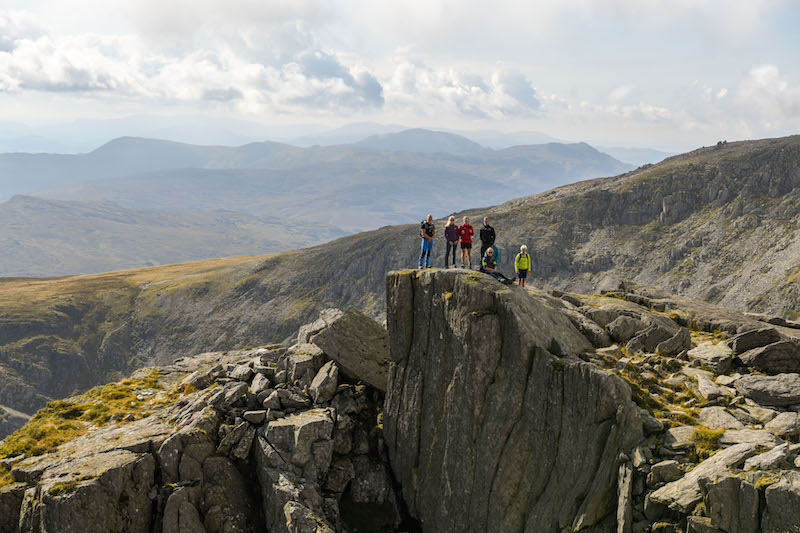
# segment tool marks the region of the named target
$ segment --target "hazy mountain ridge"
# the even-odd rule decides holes
[[[91,180],[116,178],[144,173],[189,168],[214,169],[286,169],[326,164],[333,162],[351,160],[354,165],[387,157],[395,164],[399,161],[382,150],[401,150],[421,155],[430,151],[430,138],[438,139],[437,151],[454,155],[470,156],[480,154],[482,160],[495,161],[502,159],[502,151],[487,149],[462,137],[448,133],[417,129],[386,136],[381,139],[380,150],[376,153],[366,140],[361,143],[303,148],[286,144],[267,141],[251,143],[236,147],[218,146],[203,146],[153,139],[130,137],[117,138],[86,154],[32,154],[18,153],[0,154],[0,195],[29,193],[38,189],[60,187]]]
[[[97,205],[74,205],[74,210],[37,203],[38,222],[14,225],[15,231],[4,236],[11,252],[0,263],[0,275],[83,273],[262,251],[281,251],[316,244],[343,235],[386,225],[418,220],[430,212],[440,216],[468,205],[493,205],[513,197],[588,177],[616,174],[626,166],[584,144],[527,146],[500,151],[480,150],[467,154],[407,152],[350,145],[304,148],[269,142],[253,143],[238,147],[198,146],[147,139],[121,137],[87,154],[75,156],[0,155],[0,181],[28,187],[62,178],[71,184],[33,192],[34,197],[76,202],[107,202],[131,210],[148,210],[155,223],[122,208],[116,218],[106,210],[96,218],[75,216],[97,209]],[[451,140],[451,134],[411,131],[406,137],[425,139],[431,134]],[[49,237],[35,226],[48,223],[55,229]],[[0,213],[13,213],[12,204],[0,204]],[[101,220],[113,220],[106,233]]]

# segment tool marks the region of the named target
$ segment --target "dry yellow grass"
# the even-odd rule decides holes
[[[261,256],[242,256],[181,263],[95,274],[49,278],[0,278],[0,307],[6,312],[25,314],[68,301],[88,299],[93,300],[128,298],[132,297],[141,290],[156,287],[166,290],[195,282],[202,282],[235,267],[264,260],[270,255]]]
[[[137,391],[142,389],[163,390],[158,380],[158,373],[154,371],[145,379],[129,379],[95,388],[78,397],[50,402],[42,409],[24,426],[6,438],[0,449],[0,458],[22,455],[29,456],[37,456],[52,450],[64,443],[83,435],[93,426],[99,427],[111,423],[112,418],[119,420],[128,415],[133,415],[133,419],[141,419],[162,404],[151,400],[138,400]]]

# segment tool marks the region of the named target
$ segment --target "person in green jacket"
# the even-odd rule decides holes
[[[527,252],[527,246],[523,244],[520,248],[520,253],[516,255],[515,262],[515,269],[519,282],[519,286],[525,287],[526,278],[531,266],[531,260],[530,256]]]

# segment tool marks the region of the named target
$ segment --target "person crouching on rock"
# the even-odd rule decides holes
[[[468,267],[472,269],[471,254],[472,243],[471,239],[474,234],[474,229],[469,223],[469,218],[465,216],[463,219],[463,224],[458,227],[459,231],[461,250],[461,263],[462,269],[466,264],[465,258],[468,258]]]
[[[520,252],[515,259],[515,270],[518,278],[520,286],[525,287],[526,278],[531,266],[531,260],[530,256],[527,252],[527,246],[523,244],[520,248]]]
[[[507,285],[513,284],[514,280],[508,278],[497,270],[497,264],[493,254],[493,250],[490,246],[487,250],[482,260],[482,264],[481,271],[491,275],[503,283]]]
[[[449,268],[449,259],[452,251],[452,263],[453,267],[456,267],[456,253],[459,242],[459,229],[455,222],[455,216],[450,216],[444,230],[446,243],[445,268]]]
[[[424,264],[426,268],[430,268],[430,257],[433,245],[433,240],[435,236],[436,232],[433,222],[433,218],[431,214],[429,214],[426,219],[421,223],[420,234],[422,238],[421,247],[421,251],[419,259],[419,268],[422,269]]]

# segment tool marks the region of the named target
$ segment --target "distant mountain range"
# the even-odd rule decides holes
[[[205,146],[131,137],[116,139],[85,155],[0,154],[0,196],[25,195],[63,203],[40,202],[19,198],[0,206],[0,218],[17,222],[2,238],[10,251],[0,263],[0,275],[51,275],[78,273],[271,250],[280,251],[321,243],[342,235],[393,224],[418,221],[429,212],[441,217],[466,205],[491,205],[581,179],[617,174],[633,168],[583,143],[530,145],[492,151],[455,134],[425,130],[410,130],[369,138],[355,144],[303,148],[274,142],[252,143],[237,147]]]
[[[597,149],[612,156],[617,159],[638,167],[647,164],[654,164],[660,162],[669,157],[676,155],[675,153],[667,152],[646,148],[635,148],[598,146]]]
[[[110,140],[124,136],[162,139],[191,144],[236,146],[266,140],[303,147],[354,144],[371,136],[402,132],[410,127],[402,125],[361,122],[332,127],[319,124],[265,124],[232,118],[185,115],[170,116],[148,115],[135,115],[112,119],[89,119],[35,126],[0,120],[0,153],[55,153],[64,154],[87,153]],[[519,145],[577,142],[538,131],[461,130],[437,127],[432,129],[462,136],[485,147],[497,150]],[[648,148],[635,148],[631,158],[621,157],[612,152],[615,148],[600,149],[622,161],[636,165],[659,162],[662,158],[658,149],[647,155]]]

